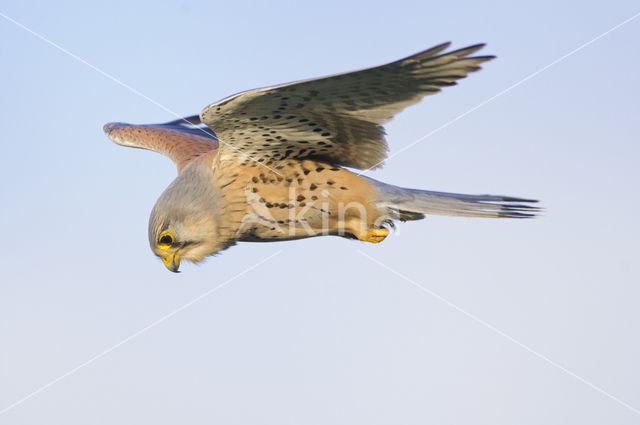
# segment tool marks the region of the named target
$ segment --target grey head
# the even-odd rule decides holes
[[[220,194],[212,184],[212,168],[198,161],[188,165],[167,188],[158,199],[150,215],[148,234],[150,246],[155,255],[161,258],[166,267],[173,272],[178,272],[180,261],[184,259],[193,262],[200,262],[207,256],[215,253],[225,247],[225,241],[219,241],[218,233]]]

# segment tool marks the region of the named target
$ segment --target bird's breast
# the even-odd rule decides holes
[[[289,160],[262,166],[260,165],[239,167],[220,167],[221,173],[225,170],[233,170],[226,179],[220,179],[222,184],[220,189],[223,193],[223,199],[234,199],[223,214],[226,227],[235,228],[236,241],[270,241],[295,239],[321,235],[349,233],[349,224],[355,220],[364,220],[373,222],[379,215],[375,203],[375,191],[369,181],[343,168],[322,162],[310,160],[297,161]]]

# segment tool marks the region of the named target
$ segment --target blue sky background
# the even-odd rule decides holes
[[[157,197],[176,175],[173,163],[158,154],[116,146],[102,134],[102,124],[111,121],[146,123],[172,120],[174,116],[0,16],[0,124],[4,154],[0,158],[2,239],[0,310],[0,424],[214,423],[237,424],[636,424],[640,416],[640,344],[638,339],[640,283],[638,201],[640,18],[626,24],[391,159],[384,169],[367,174],[396,185],[444,191],[504,194],[539,198],[547,211],[539,220],[519,221],[434,217],[404,225],[382,244],[372,245],[330,237],[271,244],[240,244],[199,266],[185,264],[180,275],[169,273],[147,248],[147,217]],[[479,73],[405,111],[387,127],[392,154],[639,12],[637,2],[366,2],[116,2],[4,2],[0,11],[180,115],[195,114],[209,103],[242,90],[381,64],[450,40],[458,47],[486,41],[485,53],[499,56]],[[276,256],[97,359],[86,362],[278,251]],[[626,407],[539,357],[547,358],[630,406]],[[537,352],[539,356],[461,312],[466,311]],[[460,310],[421,290],[390,269],[445,298]],[[72,370],[71,374],[20,403],[15,403]]]

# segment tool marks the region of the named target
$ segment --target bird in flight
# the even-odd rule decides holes
[[[482,44],[447,52],[450,43],[445,43],[406,58],[380,66],[357,71],[241,92],[207,106],[200,114],[162,124],[140,125],[110,123],[103,126],[107,136],[117,144],[156,151],[169,157],[177,165],[178,175],[158,199],[151,213],[148,232],[151,249],[172,273],[178,271],[181,259],[198,262],[241,241],[278,241],[325,235],[335,235],[376,243],[384,240],[395,221],[419,220],[427,214],[473,217],[506,218],[529,218],[536,214],[535,200],[493,195],[470,195],[401,188],[354,173],[346,168],[373,169],[381,166],[388,152],[383,125],[404,109],[475,71],[494,56],[474,56]]]

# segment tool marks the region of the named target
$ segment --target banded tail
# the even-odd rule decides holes
[[[423,219],[425,214],[431,214],[451,216],[501,218],[531,218],[537,215],[541,209],[531,204],[537,203],[537,200],[495,195],[472,195],[403,188],[374,180],[369,178],[378,191],[379,197],[377,203],[380,208],[387,208],[391,217],[402,221]]]

